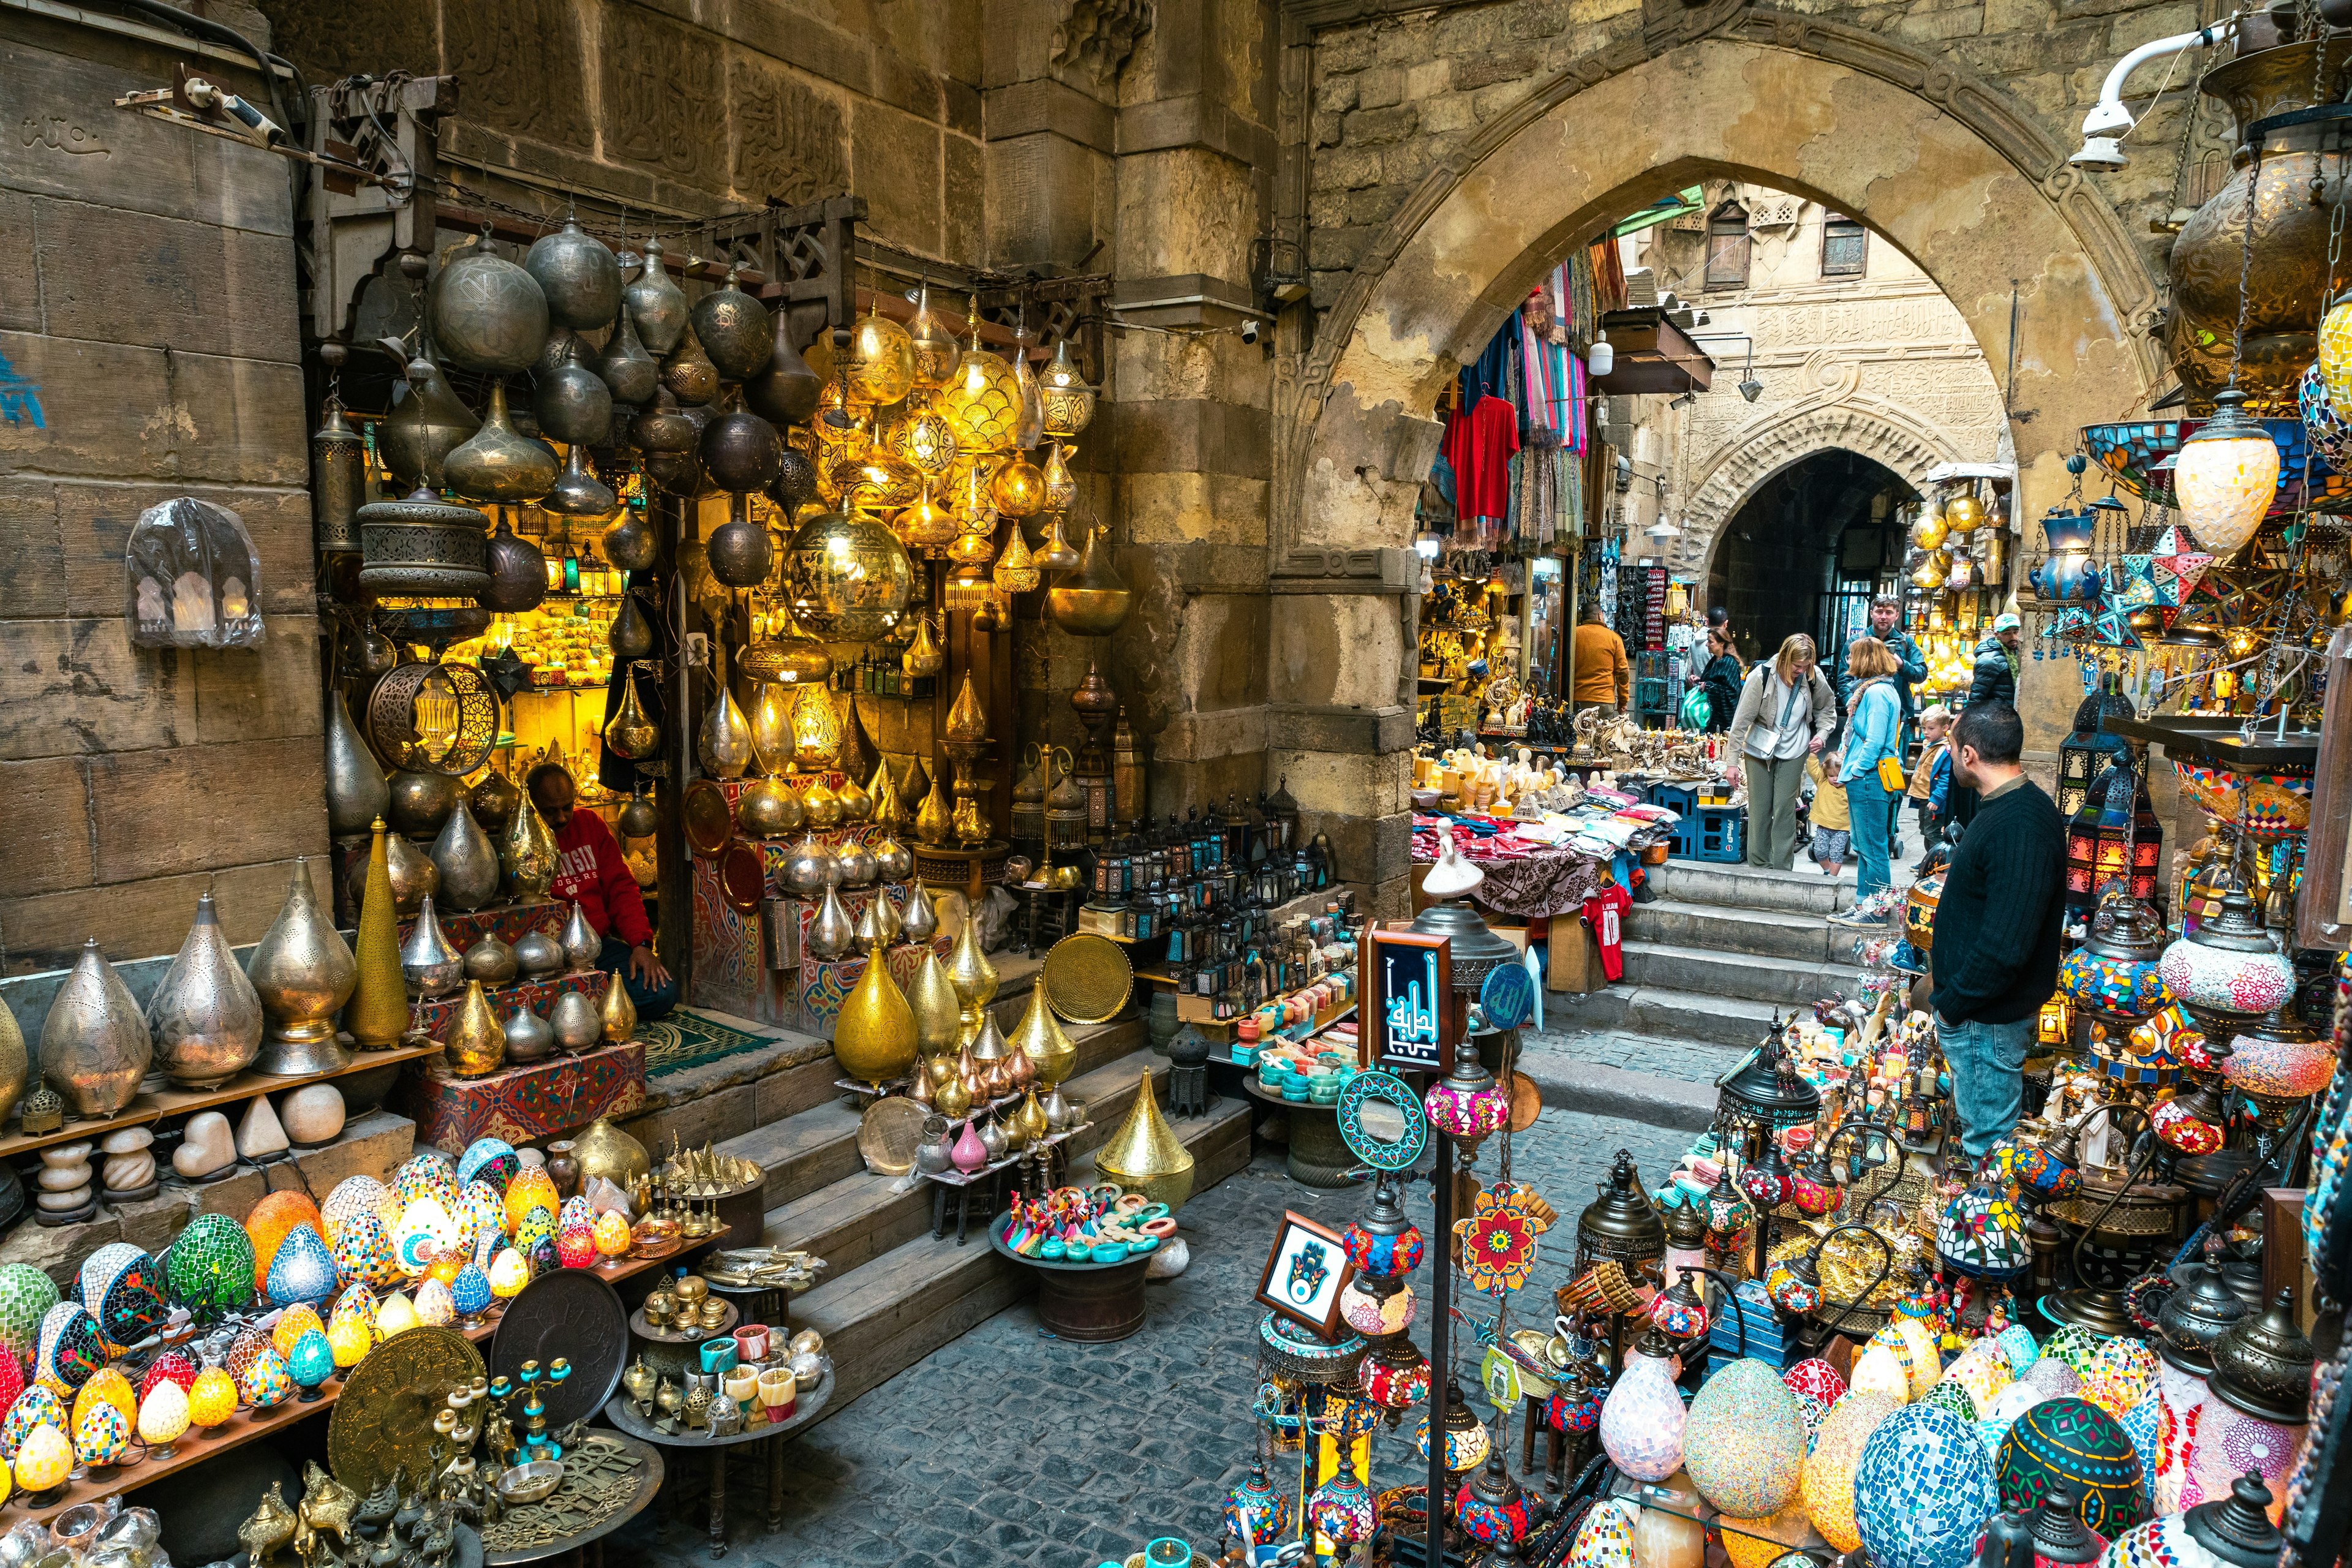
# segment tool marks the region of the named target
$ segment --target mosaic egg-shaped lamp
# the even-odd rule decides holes
[[[1255,1550],[1273,1545],[1289,1533],[1289,1493],[1276,1488],[1266,1475],[1263,1460],[1255,1463],[1251,1476],[1236,1485],[1229,1493],[1223,1517],[1229,1532],[1246,1548]]]
[[[119,1353],[145,1338],[166,1318],[164,1274],[151,1256],[130,1243],[117,1242],[101,1247],[86,1258],[78,1277],[79,1297],[94,1316],[110,1349]]]
[[[461,1184],[468,1185],[477,1181],[486,1182],[496,1193],[502,1194],[522,1166],[515,1147],[504,1140],[484,1137],[470,1144],[460,1156],[457,1167],[457,1176]]]
[[[320,1208],[320,1214],[331,1239],[344,1222],[357,1214],[375,1215],[387,1200],[388,1189],[376,1178],[362,1173],[346,1177],[336,1184]]]
[[[265,1345],[252,1356],[239,1380],[239,1391],[246,1404],[257,1410],[272,1407],[293,1396],[294,1385],[285,1360],[271,1347]]]
[[[1570,1552],[1567,1568],[1634,1568],[1633,1529],[1639,1506],[1629,1499],[1607,1498],[1594,1504],[1580,1525]]]
[[[26,1263],[14,1263],[0,1267],[0,1345],[19,1362],[29,1361],[36,1352],[40,1326],[47,1312],[59,1302],[60,1294],[54,1281],[43,1271]]]
[[[63,1398],[69,1396],[105,1364],[107,1350],[94,1317],[79,1303],[61,1300],[46,1313],[38,1332],[34,1363],[35,1380]]]
[[[0,1456],[14,1461],[33,1429],[43,1425],[63,1431],[69,1422],[66,1407],[54,1392],[37,1383],[25,1389],[11,1405],[5,1419],[0,1419]]]
[[[1806,1454],[1805,1427],[1795,1399],[1774,1369],[1751,1356],[1736,1361],[1708,1377],[1690,1405],[1683,1440],[1686,1470],[1703,1498],[1721,1512],[1738,1518],[1761,1518],[1777,1512],[1795,1495]]]
[[[208,1430],[224,1424],[235,1415],[238,1405],[238,1394],[234,1381],[223,1367],[208,1366],[200,1372],[189,1393],[190,1420],[197,1428]]]
[[[303,1302],[318,1311],[331,1302],[342,1283],[331,1253],[318,1230],[305,1224],[289,1229],[278,1246],[266,1278],[266,1291],[272,1301],[283,1307]]]
[[[1857,1531],[1876,1568],[1962,1568],[1973,1558],[1983,1527],[2000,1506],[1992,1464],[1970,1427],[1948,1411],[1914,1403],[1888,1416],[1869,1436],[1856,1469],[1853,1492]]]
[[[307,1194],[292,1190],[279,1190],[267,1194],[246,1216],[245,1226],[254,1250],[256,1281],[265,1282],[278,1247],[293,1229],[306,1226],[323,1237],[325,1222],[316,1205]]]
[[[1799,1499],[1812,1526],[1842,1552],[1860,1550],[1861,1540],[1855,1518],[1854,1482],[1864,1448],[1874,1429],[1903,1405],[1890,1396],[1864,1392],[1845,1394],[1832,1405],[1801,1473]]]
[[[77,1461],[73,1445],[60,1426],[44,1424],[33,1428],[13,1459],[13,1472],[19,1490],[37,1496],[63,1486]]]
[[[1686,1413],[1664,1354],[1655,1352],[1662,1340],[1646,1348],[1639,1342],[1627,1359],[1626,1367],[1603,1401],[1599,1428],[1603,1447],[1621,1472],[1643,1481],[1662,1481],[1684,1467]]]
[[[2039,1402],[2014,1420],[1999,1453],[1996,1474],[2002,1507],[2020,1510],[2037,1508],[2053,1486],[2063,1483],[2076,1496],[2078,1515],[2086,1527],[2111,1540],[2141,1521],[2147,1509],[2145,1479],[2138,1454],[2116,1419],[2084,1398],[2066,1396]]]

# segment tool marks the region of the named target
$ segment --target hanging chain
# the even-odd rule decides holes
[[[2250,305],[2251,258],[2261,170],[2261,150],[2257,146],[2252,153],[2249,171],[2245,216],[2242,227],[2241,272],[2237,317],[2233,331],[2231,362],[2227,386],[2231,390],[2236,390],[2242,357],[2243,342]]]

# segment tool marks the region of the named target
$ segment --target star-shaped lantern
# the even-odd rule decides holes
[[[2186,529],[2176,525],[2164,527],[2149,553],[2158,604],[2173,608],[2184,604],[2212,563],[2212,556],[2200,549],[2194,538]]]

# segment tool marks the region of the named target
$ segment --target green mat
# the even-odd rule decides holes
[[[659,1021],[641,1025],[637,1033],[646,1045],[646,1068],[648,1078],[661,1077],[696,1068],[776,1043],[777,1036],[747,1032],[681,1005]]]

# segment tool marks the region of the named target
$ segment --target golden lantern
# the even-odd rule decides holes
[[[851,333],[843,370],[852,396],[872,405],[886,405],[902,401],[915,384],[915,363],[909,334],[901,325],[879,315],[877,296],[867,316],[858,320]]]
[[[889,973],[880,942],[869,947],[866,965],[837,1015],[833,1051],[845,1074],[860,1082],[880,1085],[899,1077],[915,1064],[918,1040],[916,1018],[907,998]]]
[[[1944,543],[1948,535],[1947,526],[1940,512],[1931,511],[1924,514],[1912,530],[1911,540],[1917,548],[1934,551]]]
[[[925,480],[922,471],[876,437],[859,456],[837,463],[833,475],[838,490],[848,505],[861,509],[893,509],[905,506],[921,493]]]
[[[814,448],[809,455],[819,479],[821,492],[830,500],[841,493],[833,478],[835,468],[861,455],[871,440],[863,421],[849,410],[836,382],[832,405],[819,411],[810,423]]]
[[[961,357],[961,347],[950,330],[930,310],[927,281],[920,287],[916,312],[907,328],[913,364],[914,385],[922,388],[941,386],[951,375]]]
[[[1910,579],[1914,585],[1927,591],[1936,591],[1942,588],[1947,579],[1947,566],[1945,555],[1940,551],[1930,553],[1918,568],[1913,572]]]
[[[1045,1001],[1044,984],[1032,987],[1029,1004],[1013,1036],[1012,1045],[1032,1064],[1037,1082],[1051,1089],[1065,1080],[1076,1064],[1076,1048],[1058,1025]]]
[[[1097,1170],[1103,1178],[1174,1210],[1181,1207],[1192,1194],[1195,1175],[1193,1156],[1175,1135],[1160,1110],[1149,1068],[1143,1069],[1133,1106],[1119,1128],[1096,1154]]]
[[[1024,456],[1017,455],[998,468],[990,482],[990,496],[998,512],[1018,519],[1033,516],[1047,503],[1047,487],[1045,474]]]
[[[1097,393],[1087,384],[1070,353],[1070,340],[1066,337],[1057,344],[1054,357],[1038,378],[1044,416],[1044,432],[1048,437],[1069,438],[1087,427],[1095,412]]]
[[[927,1056],[935,1058],[954,1052],[961,1041],[962,1002],[935,949],[927,943],[924,958],[914,981],[910,1003],[915,1020],[919,1049]]]
[[[933,499],[929,485],[926,482],[917,500],[899,512],[892,521],[892,528],[908,548],[936,552],[952,541],[959,531],[955,515]]]
[[[905,813],[898,794],[896,783],[890,773],[887,761],[877,755],[876,765],[865,789],[872,801],[871,820],[887,829],[895,829],[905,825]]]
[[[915,816],[915,826],[919,842],[937,846],[947,843],[952,829],[952,806],[946,788],[944,773],[935,773],[930,781],[930,787]]]
[[[1003,595],[992,586],[983,601],[974,605],[970,627],[975,632],[991,633],[1006,628],[1012,623],[1009,603]]]
[[[738,670],[751,679],[790,687],[824,681],[831,673],[832,659],[824,644],[809,635],[793,616],[789,604],[781,605],[770,635],[746,646],[736,658]],[[781,548],[776,552],[781,562],[783,552]]]
[[[958,565],[946,581],[943,591],[943,606],[950,612],[981,610],[992,605],[993,588],[983,566],[965,562]]]
[[[1944,518],[1949,531],[1953,534],[1970,534],[1983,524],[1987,518],[1982,502],[1972,493],[1966,492],[1949,499],[1944,509]]]
[[[1035,553],[1034,562],[1042,570],[1058,572],[1074,570],[1083,563],[1081,553],[1069,544],[1064,533],[1064,516],[1057,510],[1050,518],[1047,538]]]
[[[955,429],[960,448],[977,453],[1011,450],[1022,416],[1022,390],[1016,374],[1005,359],[981,346],[976,296],[968,312],[971,330],[969,343],[940,394],[937,405]]]
[[[1034,563],[1020,525],[1016,521],[1011,529],[1009,542],[994,564],[993,584],[1000,593],[1010,595],[1031,592],[1040,586],[1041,574]]]
[[[944,655],[932,637],[929,616],[925,616],[918,618],[916,637],[901,659],[903,671],[911,676],[923,677],[934,675],[944,666]]]
[[[793,699],[792,714],[793,760],[802,767],[814,769],[828,765],[841,743],[842,723],[826,688],[823,683],[800,687]]]
[[[824,783],[821,774],[797,775],[804,781],[802,800],[806,825],[812,828],[829,829],[840,826],[843,815],[840,800]]]
[[[1045,508],[1057,513],[1066,510],[1076,497],[1076,484],[1067,465],[1066,448],[1057,441],[1051,445],[1043,471],[1045,492]]]
[[[889,437],[892,452],[927,476],[935,476],[946,471],[955,463],[959,451],[954,429],[947,419],[923,400],[911,405],[905,417],[896,424]]]

